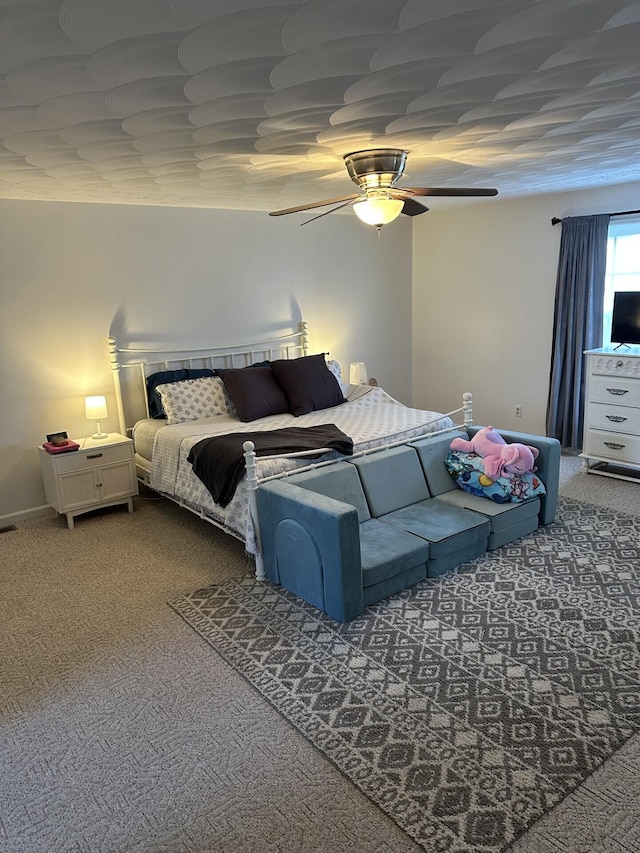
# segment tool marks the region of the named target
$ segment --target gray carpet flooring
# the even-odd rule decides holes
[[[210,583],[252,572],[241,544],[175,506],[146,493],[136,499],[134,515],[117,508],[81,517],[71,532],[60,517],[37,518],[0,537],[0,851],[6,853],[60,853],[64,851],[205,853],[211,851],[374,853],[418,853],[419,848],[331,765],[170,609],[165,602]],[[640,850],[640,737],[631,740],[511,848],[516,853],[626,853]],[[561,490],[566,496],[640,515],[639,485],[580,473],[580,459],[563,456]]]

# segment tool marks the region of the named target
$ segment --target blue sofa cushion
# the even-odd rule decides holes
[[[430,558],[437,558],[453,554],[471,544],[482,543],[486,546],[486,542],[489,532],[489,522],[485,516],[450,504],[438,498],[431,498],[392,512],[381,517],[380,521],[399,527],[428,541]]]
[[[423,577],[426,576],[426,564],[429,554],[429,544],[423,539],[397,527],[372,519],[360,524],[360,544],[363,588],[371,586],[420,565],[425,569]]]
[[[522,536],[527,535],[537,528],[539,522],[540,504],[540,499],[536,497],[530,500],[517,503],[497,503],[455,488],[450,491],[439,496],[439,500],[458,507],[470,510],[483,515],[488,518],[490,525],[490,531],[487,549],[492,550]]]
[[[484,474],[484,465],[482,457],[475,453],[455,450],[450,450],[446,456],[444,462],[446,467],[457,486],[461,489],[473,495],[488,498],[497,503],[520,502],[546,493],[545,486],[536,473],[514,474],[507,473],[494,479]]]
[[[411,443],[411,446],[415,448],[421,463],[430,494],[435,497],[444,492],[457,489],[444,463],[445,458],[450,449],[451,438],[457,437],[468,439],[467,433],[463,431],[457,431],[438,436],[428,436]]]
[[[363,600],[364,606],[374,604],[416,584],[425,579],[427,575],[427,570],[424,564],[419,565],[402,573],[383,580],[378,583],[363,587]]]
[[[371,518],[366,500],[358,474],[354,467],[346,462],[337,462],[331,465],[292,475],[287,478],[288,482],[335,499],[351,505],[358,511],[358,521],[363,522]]]
[[[414,503],[427,499],[430,495],[416,451],[410,446],[401,446],[351,460],[347,463],[357,467],[371,515],[375,518]]]

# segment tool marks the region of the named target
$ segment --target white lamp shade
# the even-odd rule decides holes
[[[85,398],[85,419],[98,421],[108,416],[108,414],[105,396],[90,396]]]
[[[354,211],[360,220],[367,224],[373,225],[379,227],[389,223],[396,219],[402,211],[404,204],[403,200],[381,197],[371,197],[363,201],[357,202],[353,205]]]
[[[366,365],[364,362],[356,362],[350,364],[350,384],[366,384],[368,380]]]

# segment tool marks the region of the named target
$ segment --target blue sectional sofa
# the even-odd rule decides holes
[[[521,442],[538,448],[537,473],[546,488],[546,494],[520,502],[500,503],[459,490],[444,464],[453,435],[469,438],[481,427],[470,427],[467,431],[425,438],[261,484],[257,493],[261,540],[266,576],[341,622],[356,618],[364,608],[428,577],[433,577],[529,533],[555,519],[559,477],[560,445],[556,439],[499,430],[507,442]]]

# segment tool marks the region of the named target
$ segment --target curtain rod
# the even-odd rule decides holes
[[[608,214],[611,217],[621,216],[635,214],[640,214],[640,210],[630,210],[626,211],[616,212]],[[561,218],[553,217],[551,220],[552,227],[564,221]]]

